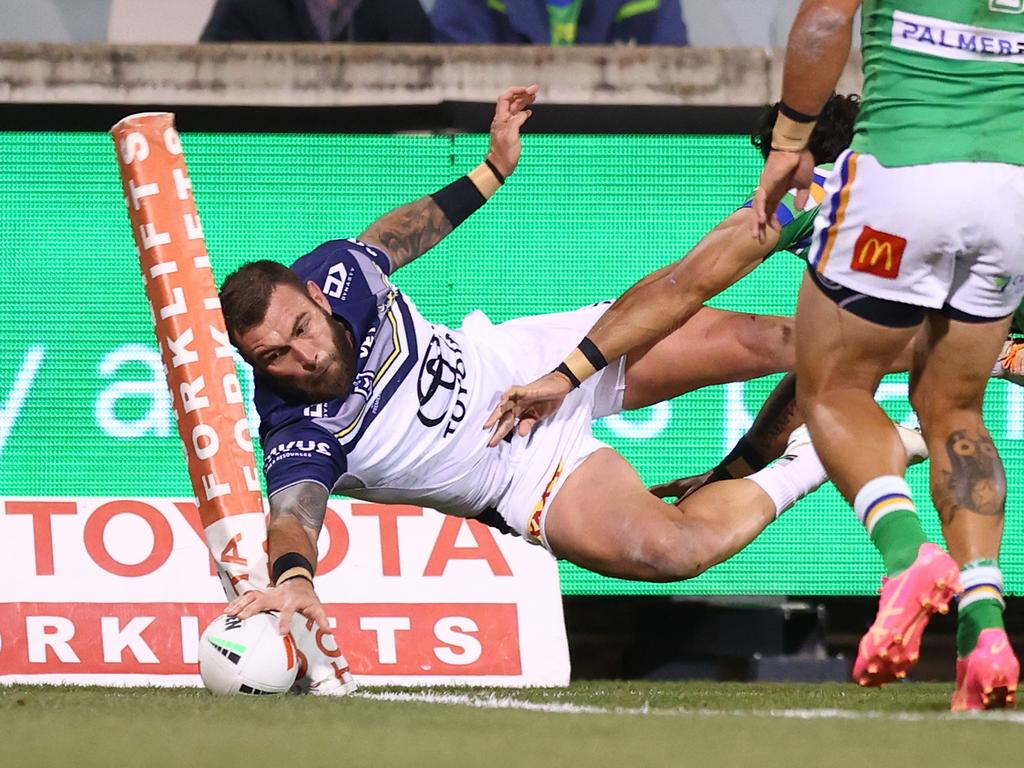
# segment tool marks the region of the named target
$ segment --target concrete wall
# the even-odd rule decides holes
[[[0,44],[0,103],[169,104],[267,106],[343,106],[432,105],[454,101],[488,103],[510,83],[540,82],[545,102],[572,105],[756,106],[775,99],[781,87],[782,52],[778,49],[732,48],[586,46],[580,48],[412,45],[214,45],[152,46]],[[854,53],[839,86],[841,91],[860,90],[860,56]]]

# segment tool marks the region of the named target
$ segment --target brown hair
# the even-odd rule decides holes
[[[833,94],[826,103],[810,138],[808,147],[814,157],[816,164],[831,163],[835,161],[839,154],[849,146],[853,138],[854,126],[861,104],[860,96],[854,94],[846,95]],[[779,101],[763,108],[758,131],[751,136],[751,143],[758,148],[766,159],[771,150],[772,134],[779,111]]]
[[[221,307],[231,340],[238,347],[238,337],[247,330],[261,323],[265,317],[273,290],[280,285],[291,285],[308,296],[308,292],[302,280],[288,267],[269,260],[261,260],[247,263],[232,273],[223,281],[220,292]]]

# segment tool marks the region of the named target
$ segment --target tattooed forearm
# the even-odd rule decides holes
[[[792,430],[800,424],[796,401],[796,376],[788,373],[779,383],[764,404],[747,434],[748,439],[758,452],[769,461],[781,455]]]
[[[393,269],[406,265],[433,247],[452,231],[452,226],[444,214],[431,197],[427,196],[393,210],[376,221],[358,239],[371,244],[377,244],[383,247],[391,258]]]
[[[982,515],[994,516],[1003,514],[1006,490],[1006,482],[1004,470],[994,444],[989,435],[966,430],[958,430],[951,433],[946,441],[946,450],[949,469],[941,469],[941,492],[935,500],[944,522],[951,522],[957,512],[963,510]]]
[[[319,532],[324,520],[329,493],[321,484],[313,482],[301,482],[275,493],[270,500],[270,509],[272,521],[286,515],[296,518],[304,528]]]

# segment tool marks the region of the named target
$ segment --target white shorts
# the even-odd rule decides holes
[[[614,361],[569,394],[555,414],[538,425],[528,437],[513,437],[510,450],[511,482],[496,504],[496,510],[511,530],[530,542],[550,549],[545,534],[545,519],[551,502],[569,476],[591,454],[608,445],[592,436],[592,421],[621,411],[625,386],[625,357]],[[526,384],[555,368],[576,346],[611,304],[607,302],[575,311],[516,319],[487,329],[487,343],[506,351],[515,369],[516,383]]]
[[[848,150],[841,154],[825,186],[826,197],[815,220],[815,230],[808,260],[821,276],[863,295],[936,309],[949,305],[954,309],[981,318],[1000,318],[1014,312],[1024,294],[1024,167],[1009,164],[957,162],[886,168],[872,156]]]

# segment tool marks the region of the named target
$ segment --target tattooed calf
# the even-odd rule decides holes
[[[946,442],[946,448],[950,469],[942,471],[943,479],[942,500],[946,502],[938,505],[949,522],[958,510],[968,510],[978,514],[994,516],[1003,514],[1006,489],[1006,482],[1003,467],[993,442],[987,434],[982,435],[970,434],[965,430],[957,430],[950,434]]]

